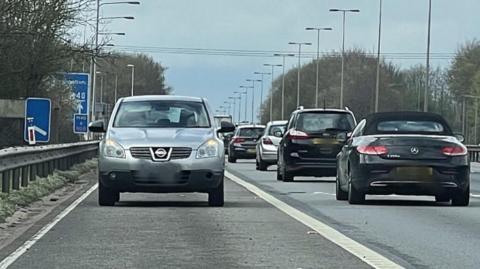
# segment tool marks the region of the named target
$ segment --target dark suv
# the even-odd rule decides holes
[[[235,163],[237,159],[256,159],[256,147],[257,141],[263,134],[266,126],[260,125],[242,125],[237,128],[230,142],[228,149],[228,162]]]
[[[356,124],[355,118],[352,112],[348,110],[332,109],[300,109],[293,112],[290,118],[285,132],[279,145],[278,154],[277,179],[284,181],[292,181],[295,176],[334,176],[336,172],[336,158]]]

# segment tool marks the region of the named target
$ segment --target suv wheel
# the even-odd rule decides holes
[[[224,204],[224,183],[222,179],[222,181],[218,187],[212,190],[208,193],[208,202],[209,206],[220,207],[222,207]]]
[[[288,172],[286,168],[284,166],[282,169],[282,180],[285,182],[292,182],[294,179],[294,175],[293,177],[292,173]]]
[[[470,193],[470,188],[469,186],[465,189],[467,190],[460,190],[456,192],[452,195],[452,205],[455,206],[467,206],[469,205]]]
[[[281,165],[277,164],[277,180],[280,181],[282,180],[282,177],[280,171],[280,166]]]
[[[118,201],[119,197],[119,192],[117,192],[105,186],[100,182],[99,181],[98,190],[98,202],[100,206],[114,206],[115,202]]]

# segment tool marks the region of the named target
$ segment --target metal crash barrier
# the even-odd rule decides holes
[[[0,150],[0,166],[1,192],[7,193],[12,190],[16,190],[28,186],[29,182],[36,180],[37,177],[45,177],[53,173],[54,170],[68,170],[72,165],[80,163],[97,156],[98,150],[98,141],[85,142],[29,147],[17,147]]]
[[[480,146],[476,145],[466,145],[468,150],[469,158],[471,162],[479,162],[480,158]]]

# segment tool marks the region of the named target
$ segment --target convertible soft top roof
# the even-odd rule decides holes
[[[453,135],[452,131],[449,125],[444,118],[440,115],[433,113],[426,112],[406,111],[399,111],[395,112],[387,112],[375,113],[371,114],[366,117],[366,125],[364,131],[364,135],[370,135],[382,133],[377,131],[377,126],[379,122],[388,121],[404,120],[407,121],[431,121],[441,123],[444,127],[444,131],[439,134],[446,135]]]

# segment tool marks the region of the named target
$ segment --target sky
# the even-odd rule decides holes
[[[311,42],[315,45],[304,49],[305,53],[316,53],[316,32],[304,31],[304,27],[332,27],[334,31],[321,33],[320,51],[325,52],[340,51],[342,39],[342,22],[340,13],[332,13],[327,10],[331,8],[360,9],[360,13],[346,15],[346,48],[361,48],[375,54],[377,48],[378,28],[379,0],[243,0],[239,1],[227,0],[140,0],[142,5],[105,5],[102,9],[102,16],[135,16],[135,20],[114,20],[106,26],[111,32],[126,32],[125,36],[114,37],[112,41],[115,45],[114,49],[124,51],[143,51],[167,68],[165,82],[174,89],[174,94],[204,97],[208,99],[212,108],[216,109],[239,89],[239,85],[252,85],[244,80],[251,78],[260,79],[253,72],[270,72],[272,68],[264,67],[264,63],[281,64],[281,59],[276,57],[228,56],[188,54],[174,54],[162,52],[157,48],[190,48],[269,51],[296,51],[295,47],[287,43],[291,41],[300,42]],[[425,64],[425,59],[421,57],[414,59],[399,59],[390,53],[425,53],[427,45],[428,0],[383,0],[382,39],[382,53],[387,53],[385,57],[404,68],[417,64]],[[463,42],[480,38],[479,0],[432,0],[431,52],[452,56]],[[431,60],[433,66],[448,66],[451,60],[435,58]],[[297,59],[289,58],[286,64],[287,69],[297,66]],[[272,78],[265,76],[264,88],[268,89]],[[258,103],[259,95],[258,89],[255,96]],[[276,75],[281,73],[281,69],[276,69]],[[304,63],[313,59],[301,59]]]

